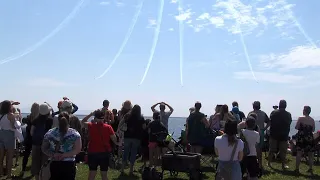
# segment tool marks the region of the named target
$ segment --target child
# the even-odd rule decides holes
[[[158,112],[154,112],[153,115],[153,120],[155,121],[150,122],[148,126],[149,140],[149,146],[148,144],[149,150],[149,166],[156,166],[158,163],[160,159],[161,153],[161,149],[159,146],[159,142],[161,143],[159,140],[160,136],[165,136],[169,133],[168,132],[165,126],[161,123],[160,118],[160,113]]]
[[[249,175],[248,179],[251,180],[258,180],[259,172],[259,166],[257,158],[256,146],[260,141],[260,136],[258,132],[254,130],[256,126],[254,117],[248,117],[246,121],[246,129],[241,130],[241,134],[243,135],[243,139],[244,143],[246,143],[248,147],[249,153],[245,156],[244,157],[242,161],[242,169],[244,175],[247,171]]]

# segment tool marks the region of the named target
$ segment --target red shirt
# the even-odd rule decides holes
[[[103,123],[93,123],[89,122],[88,125],[89,140],[88,147],[88,152],[91,153],[107,152],[111,152],[112,148],[111,149],[110,139],[111,141],[110,136],[115,134],[113,129],[110,125]]]

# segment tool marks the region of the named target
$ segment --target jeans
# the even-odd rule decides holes
[[[136,139],[128,138],[124,138],[124,149],[122,161],[124,163],[128,161],[129,158],[129,160],[131,165],[133,165],[136,160],[136,156],[138,151],[138,149],[140,145],[140,140]],[[130,154],[130,158],[129,156]]]
[[[239,161],[233,161],[231,165],[231,179],[229,180],[240,180],[242,179],[242,175],[240,163]],[[224,168],[225,165],[230,163],[226,161],[219,161],[218,163],[218,167],[217,172],[218,170],[218,173],[220,168]]]
[[[30,143],[25,143],[25,147],[23,155],[22,167],[22,171],[26,171],[26,167],[28,163],[28,160],[30,156],[32,148],[32,144]]]

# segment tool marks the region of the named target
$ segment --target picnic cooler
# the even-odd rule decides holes
[[[172,172],[185,172],[189,173],[195,171],[200,171],[201,167],[200,163],[201,161],[201,154],[193,153],[173,152],[172,151],[167,153],[162,156],[162,170],[164,171],[166,170]]]

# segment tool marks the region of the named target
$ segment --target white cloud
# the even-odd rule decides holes
[[[110,2],[108,1],[102,1],[104,2],[99,2],[101,3],[99,4],[103,6],[110,5]]]
[[[25,81],[25,82],[27,86],[40,87],[61,87],[70,86],[74,86],[74,84],[72,83],[68,83],[54,79],[50,78],[46,78],[36,77],[38,78],[33,78]]]
[[[175,19],[178,21],[185,21],[190,19],[193,13],[192,14],[191,9],[183,10],[184,9],[179,9],[180,13],[179,15],[175,16]]]
[[[148,22],[147,28],[155,28],[157,24],[157,23],[156,19],[150,18],[149,17]]]
[[[169,28],[168,31],[174,31],[174,28]]]
[[[295,75],[284,74],[273,72],[255,72],[255,75],[259,82],[260,81],[275,83],[279,83],[294,84],[300,82],[305,79],[303,76],[299,76]],[[244,71],[242,72],[234,72],[234,78],[238,79],[249,80],[255,80],[250,71]]]
[[[171,0],[170,3],[175,4],[179,1],[177,0]]]
[[[270,53],[272,54],[264,55],[260,56],[259,61],[260,59],[260,66],[264,68],[277,68],[281,70],[290,70],[294,69],[311,68],[320,67],[320,48],[315,48],[311,45],[307,46],[299,46],[292,48],[289,52],[285,53],[277,54]]]

